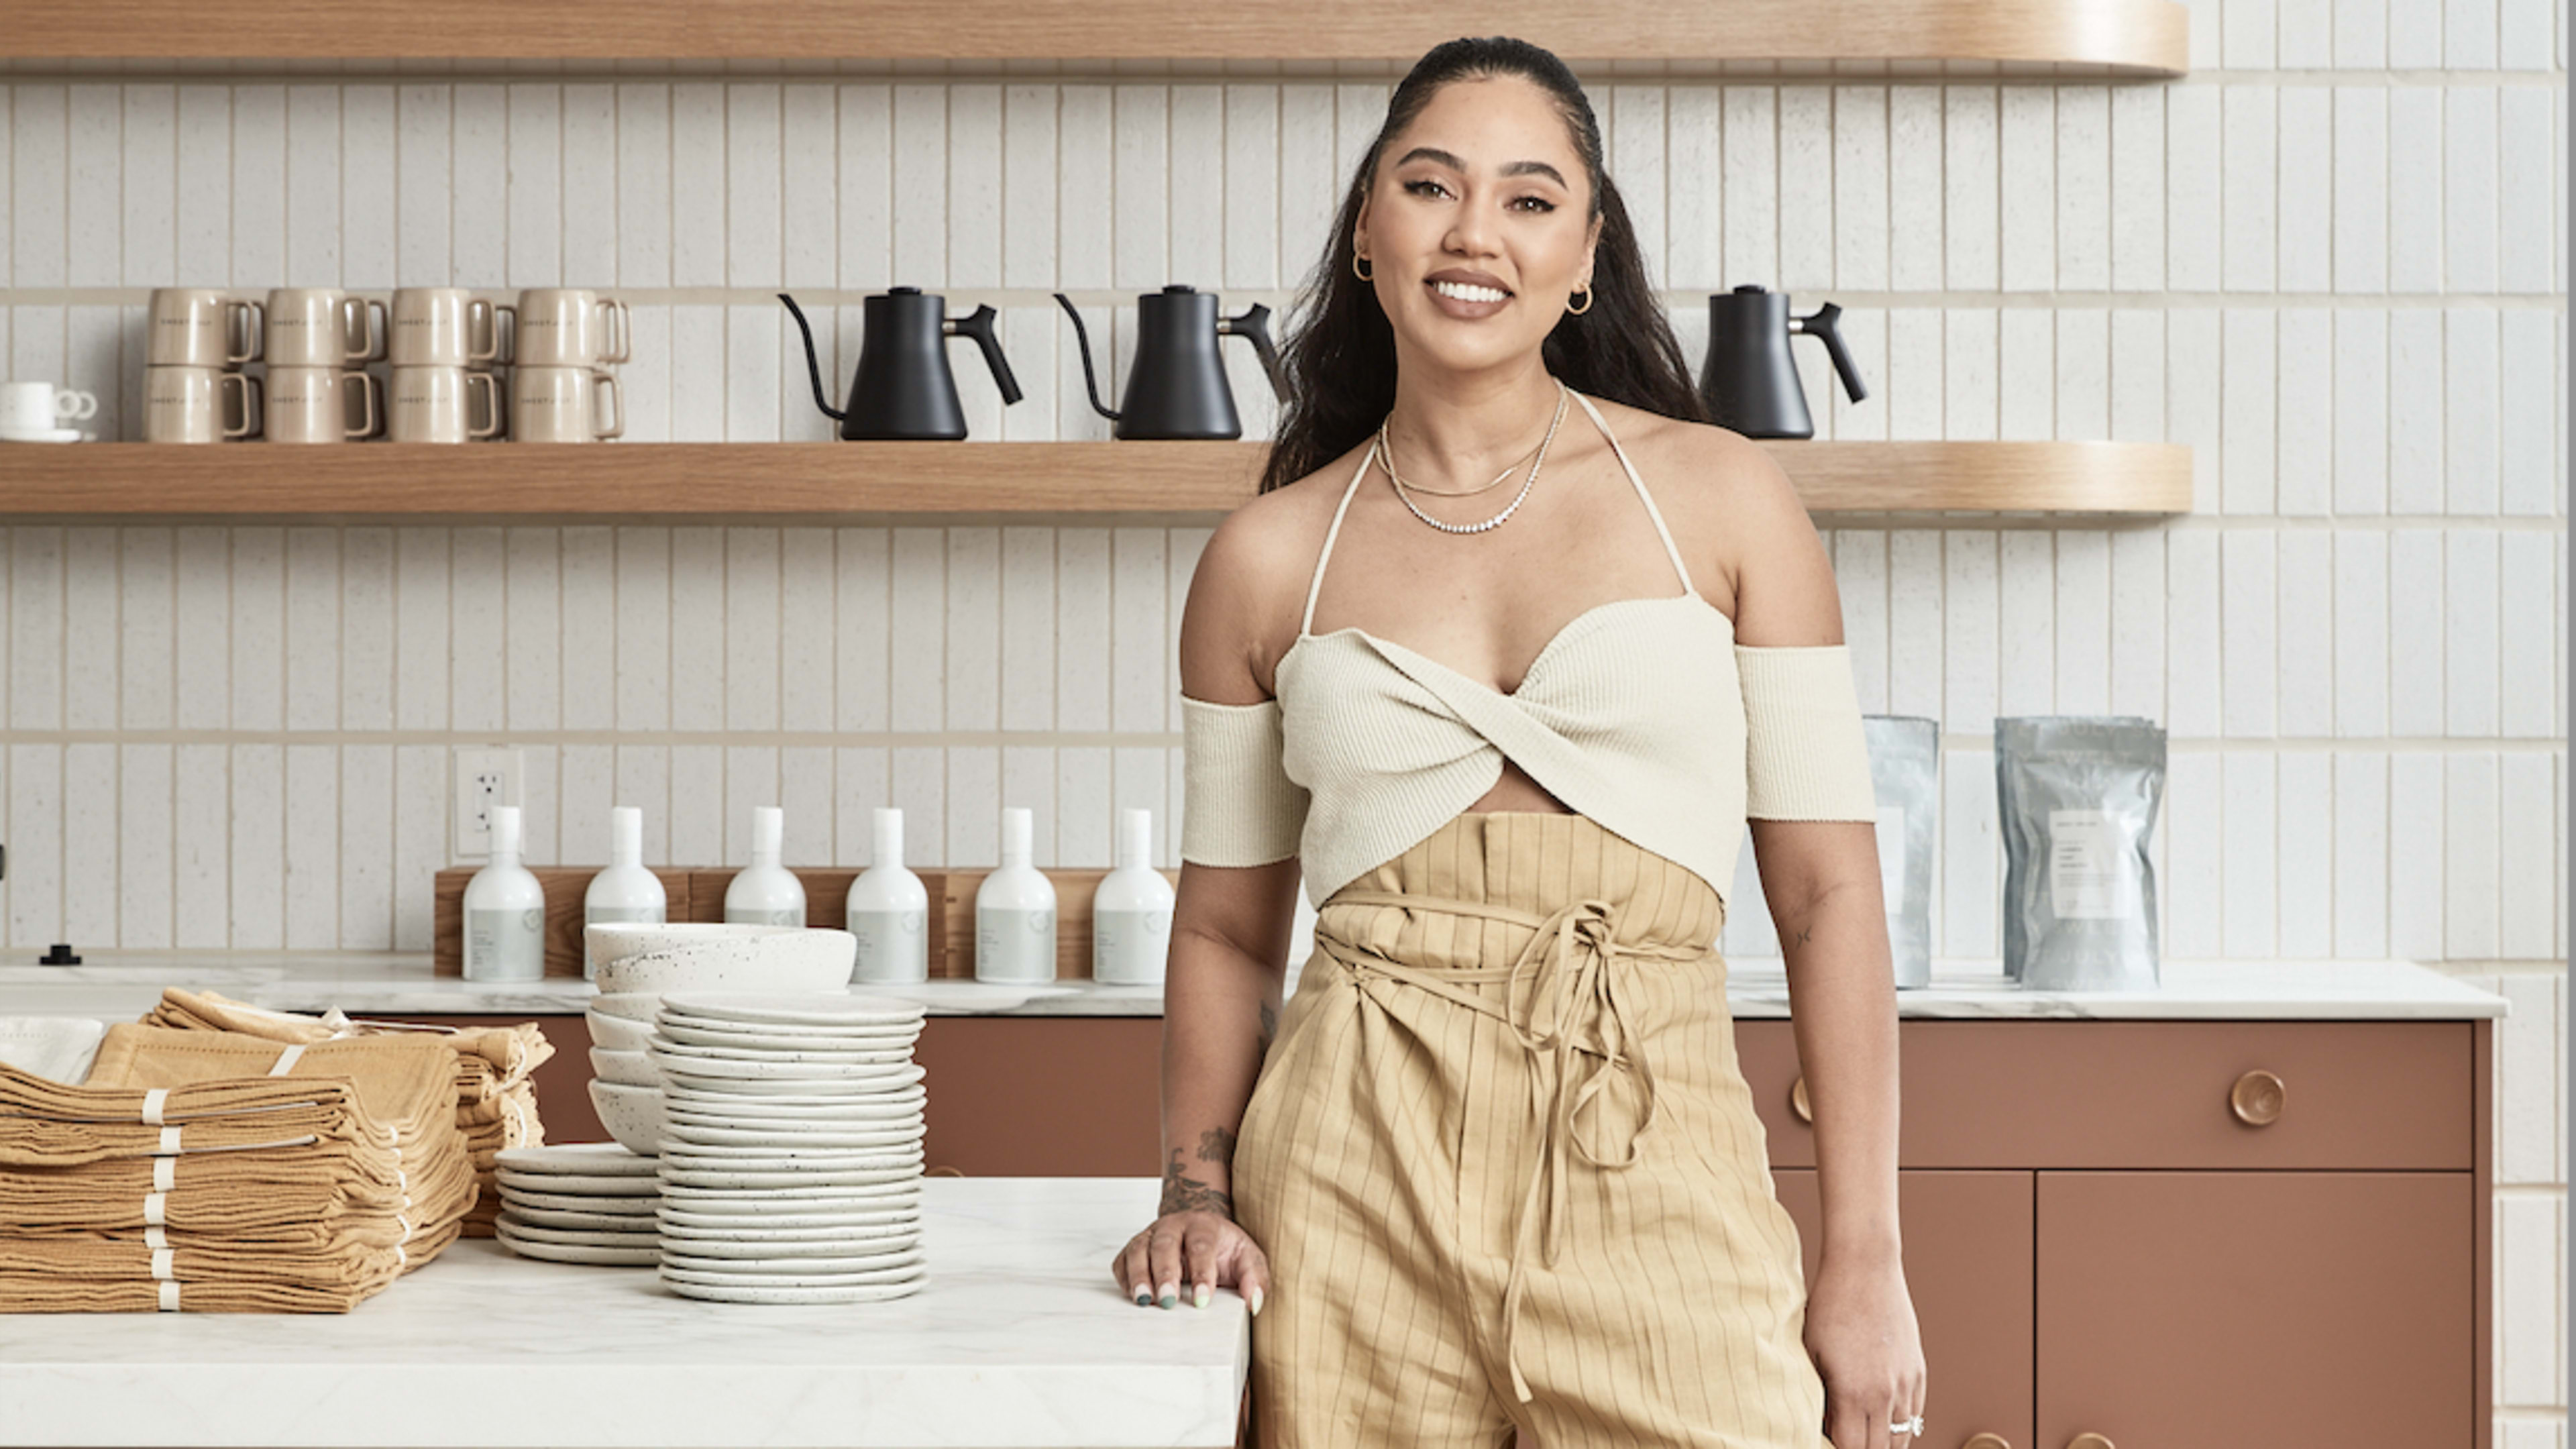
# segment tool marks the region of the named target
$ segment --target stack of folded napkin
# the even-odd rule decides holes
[[[500,1207],[495,1175],[497,1155],[504,1149],[542,1145],[545,1137],[536,1107],[532,1071],[555,1053],[535,1022],[467,1030],[351,1020],[336,1011],[317,1017],[258,1008],[211,992],[192,992],[171,988],[143,1022],[170,1028],[234,1031],[282,1042],[312,1043],[351,1036],[396,1033],[426,1035],[445,1042],[455,1053],[456,1117],[478,1180],[480,1195],[464,1226],[467,1236],[490,1237]]]
[[[120,1025],[107,1030],[86,1083],[75,1087],[0,1066],[0,1311],[346,1311],[454,1242],[477,1189],[456,1121],[454,1052],[442,1040],[388,1035],[289,1045],[237,1033]]]

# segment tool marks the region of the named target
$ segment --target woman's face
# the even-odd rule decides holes
[[[1587,221],[1590,181],[1550,94],[1521,77],[1502,76],[1450,83],[1439,90],[1404,131],[1388,139],[1355,228],[1355,245],[1396,335],[1399,352],[1463,371],[1481,370],[1535,352],[1564,315],[1570,294],[1588,290],[1599,223]]]

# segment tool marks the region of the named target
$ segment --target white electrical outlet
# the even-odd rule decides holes
[[[484,858],[490,854],[491,809],[495,806],[521,804],[522,751],[508,748],[460,748],[454,752],[455,854],[458,858]]]

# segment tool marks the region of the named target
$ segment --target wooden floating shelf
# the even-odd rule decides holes
[[[1102,0],[1093,4],[961,4],[956,0],[875,0],[863,5],[816,5],[807,0],[565,0],[531,6],[520,0],[296,0],[292,3],[213,7],[200,0],[89,0],[89,4],[17,6],[0,38],[0,56],[15,59],[170,58],[585,61],[630,59],[807,60],[1380,60],[1409,62],[1440,42],[1461,35],[1516,34],[1578,60],[1941,60],[2092,67],[2140,78],[2172,78],[2187,69],[2187,10],[2169,0],[1752,0],[1677,6],[1580,0],[1432,0],[1396,7],[1374,0],[1312,0],[1289,6],[1231,0]]]
[[[1021,519],[1183,514],[1216,518],[1254,497],[1266,442],[1091,442],[505,445],[350,444],[338,446],[94,444],[0,447],[0,518],[331,522],[377,520],[825,521],[855,518]],[[1813,512],[1990,510],[2162,515],[2191,511],[2191,452],[2186,444],[2089,442],[1828,442],[1764,441]]]

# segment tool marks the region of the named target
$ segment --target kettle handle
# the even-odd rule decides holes
[[[999,314],[989,305],[980,305],[965,318],[945,319],[942,329],[949,335],[969,335],[976,341],[994,377],[1006,406],[1020,402],[1024,396],[1002,351],[995,330],[995,320]]]
[[[846,413],[834,407],[828,400],[819,372],[819,362],[807,319],[789,295],[783,293],[778,295],[797,322],[804,340],[815,399],[823,413],[837,420],[846,418]]]
[[[1079,311],[1066,295],[1060,292],[1053,295],[1071,319],[1076,332],[1083,363],[1088,397],[1096,412],[1105,418],[1116,421],[1120,418],[1120,413],[1105,406],[1100,400],[1086,328]]]
[[[1255,303],[1236,318],[1219,318],[1218,329],[1220,333],[1247,337],[1251,341],[1272,385],[1278,401],[1285,405],[1291,396],[1277,351],[1268,332],[1269,307]]]
[[[1792,317],[1789,321],[1790,331],[1819,337],[1825,343],[1833,366],[1851,402],[1858,403],[1868,395],[1855,363],[1840,335],[1837,320],[1842,310],[1837,304],[1826,302],[1806,318]]]

